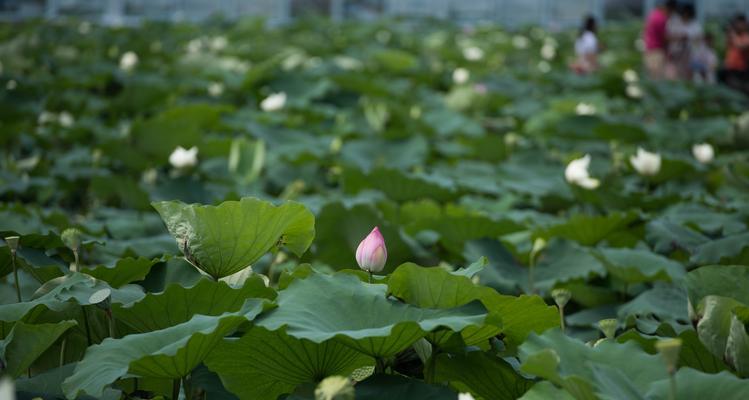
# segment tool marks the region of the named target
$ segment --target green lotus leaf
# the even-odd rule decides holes
[[[411,379],[398,375],[392,375],[378,374],[356,384],[356,400],[378,400],[382,399],[395,400],[455,400],[457,396],[454,392],[445,386],[431,385],[416,379]]]
[[[678,281],[684,278],[686,274],[685,268],[680,263],[654,253],[648,250],[620,248],[607,248],[599,250],[602,261],[611,275],[628,283],[636,283],[647,282],[657,280],[674,281]]]
[[[92,294],[103,289],[109,289],[112,303],[130,304],[144,297],[143,289],[135,285],[126,285],[117,289],[112,288],[105,282],[82,273],[75,272],[68,275],[52,279],[38,289],[31,300],[24,302],[0,305],[0,321],[16,321],[22,318],[32,310],[38,307],[45,307],[54,311],[62,311],[74,304],[85,305],[91,304],[90,298]]]
[[[19,321],[15,323],[12,329],[4,339],[0,341],[0,359],[2,359],[4,367],[4,372],[16,378],[27,370],[41,354],[45,352],[53,343],[69,329],[78,324],[73,320],[56,323],[40,324],[29,324]]]
[[[80,271],[93,277],[104,281],[114,288],[118,288],[132,282],[143,280],[148,274],[153,266],[163,260],[159,258],[150,259],[142,257],[136,258],[128,257],[118,260],[113,267],[102,265],[91,268],[84,268]]]
[[[196,315],[186,322],[160,330],[145,333],[133,334],[117,339],[107,338],[101,343],[88,348],[82,361],[78,363],[73,374],[63,382],[63,391],[68,398],[74,398],[83,393],[96,397],[100,396],[104,388],[120,378],[134,376],[173,379],[184,377],[210,354],[213,348],[228,334],[234,331],[240,324],[253,319],[270,305],[266,300],[248,299],[239,311],[216,316]]]
[[[749,274],[749,266],[739,265],[715,265],[711,266],[704,266],[687,273],[686,282],[690,304],[695,307],[700,303],[703,298],[709,295],[716,295],[732,298],[746,305],[749,305]]]
[[[217,373],[228,390],[243,399],[275,399],[283,394],[292,392],[300,384],[317,382],[328,376],[335,375],[347,376],[358,368],[375,364],[373,359],[333,339],[318,343],[304,339],[297,339],[288,335],[282,330],[272,332],[260,327],[255,327],[239,339],[226,339],[216,348],[206,360],[207,367]]]
[[[239,201],[227,201],[217,206],[210,206],[194,204],[189,205],[176,201],[157,202],[152,204],[161,216],[170,232],[176,239],[179,247],[191,263],[209,275],[217,279],[231,275],[249,266],[270,250],[282,245],[297,255],[304,253],[310,245],[315,235],[314,226],[314,217],[308,209],[299,203],[288,202],[278,206],[253,198],[244,198]]]
[[[143,299],[135,303],[127,305],[113,305],[113,312],[117,320],[124,323],[137,332],[145,332],[162,329],[185,322],[197,314],[208,315],[219,315],[226,312],[233,312],[239,310],[248,298],[263,298],[271,300],[276,296],[274,290],[266,287],[261,277],[255,276],[249,278],[241,288],[233,288],[223,282],[218,282],[205,278],[201,279],[198,283],[188,288],[175,284],[170,285],[164,292],[146,295]]]
[[[510,364],[498,357],[482,352],[474,351],[463,355],[440,354],[436,359],[435,370],[435,380],[439,382],[449,382],[452,387],[461,392],[469,392],[484,399],[511,400],[522,396],[532,385],[532,381],[519,375]]]
[[[334,338],[368,355],[380,357],[392,356],[403,350],[428,333],[441,328],[459,332],[471,326],[482,326],[487,315],[486,310],[479,302],[473,302],[457,308],[445,309],[420,308],[389,299],[386,295],[387,285],[363,283],[358,277],[348,274],[338,274],[332,275],[314,274],[305,279],[297,279],[284,290],[280,291],[276,301],[279,307],[256,321],[257,325],[274,331],[285,326],[290,336],[319,343]]]

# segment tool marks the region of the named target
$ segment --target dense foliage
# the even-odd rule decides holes
[[[636,28],[608,27],[600,74],[581,78],[566,71],[573,33],[551,34],[536,28],[512,34],[494,27],[471,30],[414,21],[339,25],[305,21],[277,30],[246,20],[229,26],[216,22],[200,26],[147,24],[137,29],[110,29],[83,23],[25,23],[0,26],[0,164],[0,236],[0,357],[4,373],[14,379],[19,398],[82,398],[333,399],[405,399],[454,399],[464,392],[478,399],[667,399],[735,399],[749,399],[749,129],[748,99],[723,87],[649,81],[637,76]],[[358,268],[355,253],[360,242],[376,225],[387,242],[385,270],[371,276]]]

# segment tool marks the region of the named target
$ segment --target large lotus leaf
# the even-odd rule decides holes
[[[572,240],[587,246],[592,246],[604,239],[609,235],[617,231],[625,228],[637,218],[636,214],[631,212],[627,213],[616,212],[601,216],[592,216],[581,214],[573,215],[565,223],[554,225],[541,231],[539,235],[548,239],[557,237]]]
[[[681,400],[700,400],[709,399],[732,400],[743,400],[749,398],[749,380],[741,379],[726,371],[715,374],[709,374],[690,368],[682,368],[677,371],[675,377],[677,388],[675,398]],[[647,392],[645,397],[649,400],[665,400],[670,398],[670,383],[668,379],[662,379],[652,384]]]
[[[105,282],[82,273],[72,273],[68,275],[52,279],[39,288],[30,301],[4,305],[0,305],[0,321],[16,321],[22,318],[37,307],[45,307],[54,311],[61,311],[74,304],[86,305],[91,304],[90,298],[95,292],[105,289],[109,289],[112,303],[128,304],[141,299],[144,295],[143,290],[137,285],[127,285],[117,289],[112,288]]]
[[[620,306],[617,312],[619,318],[623,320],[630,316],[638,316],[642,317],[651,316],[656,316],[659,321],[679,322],[685,324],[689,322],[686,290],[680,285],[675,285],[657,281],[654,287],[641,293],[634,299]]]
[[[695,308],[703,298],[709,295],[718,295],[732,298],[748,306],[749,303],[749,266],[739,265],[716,265],[712,266],[704,266],[689,272],[686,278],[686,284],[690,303]]]
[[[654,251],[666,254],[678,249],[686,250],[689,254],[693,254],[699,246],[709,241],[709,238],[690,228],[665,219],[657,219],[648,223],[646,227],[646,238],[653,246]]]
[[[686,274],[685,268],[680,263],[654,253],[648,250],[638,249],[616,248],[599,249],[604,264],[611,275],[626,282],[631,284],[635,283],[648,282],[656,280],[678,281],[684,278]]]
[[[684,367],[691,367],[707,373],[717,373],[727,369],[721,358],[716,357],[703,345],[698,336],[696,331],[692,330],[685,330],[677,336],[682,340],[681,350],[679,353],[679,366]],[[651,354],[656,354],[657,352],[655,345],[660,338],[659,336],[643,334],[634,329],[632,329],[617,336],[616,340],[620,342],[634,341],[638,343],[642,349]]]
[[[574,400],[575,398],[565,390],[556,386],[548,381],[540,381],[531,387],[519,400],[547,400],[551,399],[560,400]]]
[[[356,400],[379,400],[383,399],[394,400],[454,400],[458,397],[454,392],[445,386],[431,385],[416,379],[410,379],[400,375],[390,375],[378,374],[356,384]]]
[[[301,339],[306,339],[319,343],[335,338],[366,354],[381,357],[391,356],[407,348],[418,339],[439,328],[445,328],[459,332],[470,326],[482,326],[487,315],[486,310],[478,301],[453,309],[431,309],[419,308],[387,298],[385,285],[364,283],[358,277],[347,274],[332,275],[314,274],[305,279],[297,279],[284,290],[280,291],[277,301],[279,307],[256,321],[258,325],[274,331],[286,325],[288,335]]]
[[[158,211],[170,232],[176,239],[179,247],[196,267],[217,279],[231,275],[249,266],[260,258],[265,253],[279,245],[283,245],[297,255],[304,253],[311,244],[315,234],[314,227],[314,217],[308,209],[299,203],[288,202],[278,206],[253,198],[244,198],[239,201],[227,201],[217,206],[189,205],[180,202],[170,201],[153,203],[153,207]]]
[[[400,202],[423,199],[432,199],[438,201],[448,201],[454,199],[458,193],[451,180],[439,180],[430,177],[414,175],[410,175],[398,170],[382,168],[378,168],[366,173],[353,169],[345,169],[343,177],[345,190],[350,193],[357,193],[366,189],[376,188],[386,194],[390,199]]]
[[[593,277],[605,275],[606,271],[602,263],[589,250],[572,242],[561,240],[554,240],[548,244],[547,248],[539,258],[534,269],[534,290],[548,291],[558,284],[578,279],[588,279]],[[468,259],[474,259],[479,256],[486,256],[489,260],[489,265],[478,276],[482,284],[494,287],[501,291],[514,292],[521,288],[525,291],[529,292],[529,268],[520,264],[500,241],[488,239],[481,239],[466,243],[464,257]]]
[[[449,272],[441,268],[424,268],[410,263],[401,265],[388,279],[388,293],[410,304],[425,308],[454,308],[480,299],[489,312],[490,318],[487,318],[487,325],[478,329],[469,326],[463,332],[463,338],[466,344],[475,344],[502,332],[506,338],[518,344],[532,331],[539,332],[558,325],[558,311],[553,307],[547,306],[539,296],[525,296],[517,297],[501,295],[491,288],[476,285],[468,277]],[[474,273],[479,271],[479,267],[473,267]]]
[[[469,392],[484,399],[511,400],[521,396],[532,386],[532,381],[519,375],[510,364],[498,357],[479,351],[473,351],[463,355],[441,354],[437,356],[435,367],[435,382],[449,382],[451,386],[461,392]]]
[[[604,341],[595,347],[591,347],[556,330],[550,330],[541,335],[532,335],[519,347],[519,356],[522,362],[521,369],[525,372],[544,378],[564,388],[577,398],[594,399],[596,390],[595,379],[591,366],[603,365],[616,369],[637,387],[646,387],[652,382],[667,378],[666,367],[659,355],[651,355],[643,351],[636,343],[628,342],[623,344],[609,341]]]
[[[731,318],[731,322],[728,339],[726,345],[726,350],[725,357],[727,361],[734,366],[739,374],[743,377],[749,377],[749,336],[747,333],[747,325],[749,322],[749,308],[741,306],[734,309]]]
[[[732,235],[746,231],[746,225],[742,220],[740,215],[721,212],[707,206],[695,203],[685,202],[678,202],[663,213],[664,217],[679,224],[695,226],[701,231],[709,234],[720,233],[727,235]]]
[[[690,260],[694,264],[700,265],[724,263],[730,263],[741,264],[748,261],[746,249],[749,245],[749,232],[729,236],[702,244],[695,251]]]
[[[113,267],[102,265],[92,268],[84,268],[80,271],[89,275],[106,282],[114,288],[118,288],[132,282],[143,280],[148,274],[153,266],[163,260],[158,258],[152,259],[142,257],[136,258],[128,257],[118,260]]]
[[[232,332],[242,323],[253,319],[269,305],[266,300],[248,299],[240,311],[214,316],[196,315],[188,321],[171,327],[151,332],[128,335],[118,339],[107,338],[100,344],[89,347],[82,361],[77,365],[74,373],[63,382],[63,389],[67,397],[73,398],[83,393],[96,397],[100,395],[106,386],[123,377],[136,376],[175,379],[183,377],[205,359],[224,336]]]
[[[178,284],[171,284],[163,293],[149,294],[136,303],[128,305],[114,305],[113,310],[117,320],[123,322],[137,332],[145,332],[162,329],[187,321],[196,314],[209,315],[217,315],[227,312],[234,312],[241,308],[247,298],[263,298],[271,300],[275,297],[275,291],[265,286],[264,282],[259,276],[253,276],[248,279],[241,288],[233,288],[223,282],[217,282],[204,278],[192,287],[186,288]]]
[[[471,240],[485,238],[497,238],[504,235],[522,230],[524,228],[519,224],[510,220],[494,220],[488,217],[480,215],[452,215],[445,212],[443,215],[414,221],[409,224],[405,227],[406,231],[413,235],[415,235],[422,231],[433,231],[439,233],[439,240],[442,245],[456,255],[460,255],[466,242]]]
[[[63,321],[58,323],[42,324],[32,325],[19,321],[14,324],[13,328],[4,340],[0,340],[0,358],[2,359],[4,367],[4,372],[10,374],[13,378],[17,377],[28,369],[37,358],[45,351],[62,335],[69,329],[77,324],[75,321]]]
[[[358,368],[375,364],[373,359],[333,339],[319,343],[304,339],[297,339],[288,335],[282,330],[272,332],[256,326],[239,339],[225,339],[211,354],[206,360],[207,367],[217,373],[227,389],[242,399],[275,399],[283,394],[292,392],[300,384],[317,382],[328,376],[335,375],[347,376]]]

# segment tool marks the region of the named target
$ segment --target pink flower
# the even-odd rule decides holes
[[[363,239],[359,245],[356,252],[356,260],[361,269],[370,272],[380,272],[384,268],[387,257],[387,251],[384,238],[377,227],[375,227],[366,238]]]

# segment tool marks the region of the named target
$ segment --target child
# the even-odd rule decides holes
[[[718,58],[713,48],[713,37],[711,33],[706,33],[703,38],[696,41],[691,51],[691,63],[692,79],[696,82],[716,83],[716,72],[718,65]]]

